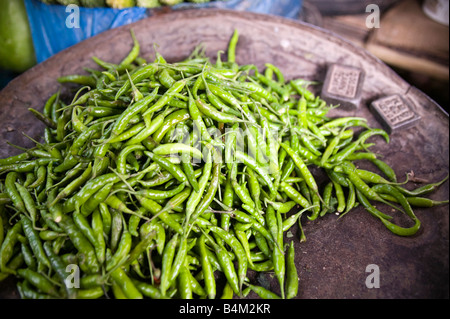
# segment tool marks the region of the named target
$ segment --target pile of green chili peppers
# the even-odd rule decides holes
[[[421,224],[411,206],[430,207],[449,201],[437,202],[424,197],[447,179],[409,191],[397,179],[395,172],[370,149],[369,139],[381,138],[389,143],[389,136],[384,130],[369,127],[366,119],[358,117],[328,118],[327,114],[333,108],[307,89],[311,83],[300,79],[286,80],[278,67],[268,63],[262,73],[253,65],[237,65],[235,57],[239,35],[236,30],[230,39],[227,52],[219,52],[214,64],[206,57],[200,45],[185,61],[169,63],[156,51],[153,63],[140,57],[140,46],[132,31],[134,46],[118,65],[93,57],[100,69],[87,69],[89,75],[72,75],[59,78],[59,82],[75,84],[78,91],[65,103],[58,91],[49,98],[41,111],[29,109],[45,126],[42,142],[36,141],[34,147],[0,161],[0,280],[14,275],[21,298],[211,298],[229,299],[249,296],[250,291],[262,298],[294,298],[298,296],[299,279],[295,261],[293,226],[297,227],[300,242],[306,239],[301,222],[303,214],[311,221],[331,213],[343,216],[359,204],[395,234],[409,237],[417,232]],[[374,202],[393,206],[410,218],[412,226],[405,227],[395,224],[392,217],[375,208]],[[279,287],[272,289],[250,281],[249,272],[269,272],[275,274]],[[355,161],[371,161],[381,174],[358,168]],[[318,183],[315,176],[318,169],[329,179],[324,183]]]

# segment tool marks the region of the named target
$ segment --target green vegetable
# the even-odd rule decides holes
[[[133,0],[106,0],[107,5],[112,8],[121,9],[135,6],[135,1]]]
[[[12,1],[8,0],[0,0],[0,69],[16,72],[23,72],[36,64],[36,59],[25,5],[23,0],[16,0]]]
[[[183,0],[160,0],[161,4],[171,6],[178,4],[183,2]]]
[[[55,0],[61,5],[65,5],[65,6],[73,4],[74,5],[80,5],[80,0]]]
[[[161,4],[159,0],[136,0],[136,3],[138,7],[153,8],[161,6]]]
[[[160,55],[152,62],[140,57],[140,45],[132,31],[133,46],[117,65],[94,58],[101,70],[89,69],[86,75],[66,75],[58,79],[61,84],[72,83],[81,86],[78,92],[66,101],[55,92],[45,104],[42,113],[32,110],[33,114],[46,125],[44,141],[18,155],[0,160],[0,279],[15,274],[21,296],[25,298],[99,298],[104,295],[117,298],[218,298],[218,283],[226,284],[222,297],[245,297],[251,290],[261,298],[298,298],[300,272],[296,269],[293,227],[299,227],[298,244],[305,241],[301,220],[303,212],[311,222],[319,218],[333,218],[332,212],[347,218],[358,205],[379,220],[388,230],[399,236],[413,236],[422,226],[412,208],[449,204],[448,200],[436,201],[424,197],[448,179],[412,190],[399,186],[407,183],[390,182],[396,173],[384,163],[376,162],[382,176],[359,168],[349,159],[373,161],[377,155],[368,151],[366,141],[376,135],[388,143],[390,138],[384,130],[369,128],[364,118],[329,118],[326,113],[333,108],[304,88],[301,80],[286,81],[279,68],[267,62],[263,73],[253,65],[238,65],[235,58],[239,35],[236,30],[228,42],[227,61],[212,62],[202,53],[195,51],[183,62],[169,63]],[[273,273],[280,295],[249,281],[248,270]],[[415,224],[409,227],[398,225],[372,202],[380,202],[402,210]],[[64,288],[65,264],[78,266],[81,277],[81,289]],[[274,131],[279,128],[286,128],[278,137]],[[359,126],[363,130],[352,132],[351,126]],[[322,180],[314,173],[323,169]]]
[[[82,6],[87,7],[104,7],[106,4],[105,0],[80,0]]]

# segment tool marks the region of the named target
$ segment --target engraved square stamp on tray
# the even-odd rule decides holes
[[[339,104],[341,109],[350,110],[358,109],[361,99],[363,82],[364,82],[364,71],[358,68],[350,66],[337,64],[331,64],[328,70],[322,90],[321,97],[329,103],[335,105]]]
[[[371,110],[381,123],[388,132],[391,133],[394,131],[414,125],[420,118],[412,109],[410,105],[398,94],[394,94],[377,100],[371,103]]]

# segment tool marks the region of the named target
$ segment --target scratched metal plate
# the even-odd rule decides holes
[[[144,57],[153,57],[154,44],[158,45],[159,52],[171,62],[186,58],[196,45],[203,42],[207,54],[214,58],[218,50],[226,50],[228,41],[234,29],[238,29],[241,35],[237,50],[237,62],[241,64],[253,63],[262,69],[267,61],[279,66],[287,78],[301,77],[312,80],[323,81],[329,65],[335,63],[363,69],[365,75],[360,107],[352,111],[336,110],[333,115],[362,116],[367,118],[371,126],[378,127],[382,125],[369,109],[370,103],[386,96],[397,94],[407,101],[420,120],[412,126],[393,131],[389,145],[376,138],[376,151],[384,155],[384,160],[392,166],[401,177],[412,170],[417,177],[431,181],[440,180],[448,174],[449,160],[449,117],[442,109],[424,94],[404,81],[374,56],[327,31],[292,20],[243,12],[208,10],[196,10],[162,14],[99,35],[58,54],[47,61],[33,68],[10,83],[0,94],[0,156],[4,157],[18,152],[5,141],[22,146],[32,145],[21,133],[22,131],[35,138],[41,137],[43,127],[27,110],[28,106],[41,109],[45,100],[60,87],[56,80],[58,76],[82,72],[84,66],[95,67],[90,57],[94,55],[108,61],[118,62],[125,56],[132,45],[129,28],[133,28],[141,44]],[[300,276],[299,298],[311,299],[322,298],[368,299],[377,298],[448,298],[449,294],[449,221],[448,217],[449,209],[447,205],[431,209],[416,209],[416,213],[423,225],[416,237],[402,238],[393,235],[377,220],[361,209],[356,209],[340,220],[333,214],[312,222],[305,220],[303,225],[307,240],[304,244],[297,241],[298,233],[293,233],[296,246],[296,259]],[[368,265],[377,265],[380,272],[380,288],[366,287],[367,270]],[[0,298],[18,298],[13,279],[0,283]],[[431,196],[436,199],[448,199],[449,187],[447,182]],[[270,274],[258,278],[276,291],[278,286]],[[315,172],[320,180],[320,170]]]

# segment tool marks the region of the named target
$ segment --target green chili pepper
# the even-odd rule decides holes
[[[396,183],[397,181],[397,177],[395,171],[392,169],[393,168],[383,161],[377,158],[373,158],[369,160],[378,167],[386,176],[390,181]]]
[[[293,187],[284,182],[280,183],[280,188],[283,192],[287,193],[286,194],[290,199],[304,208],[312,206],[311,205],[311,203],[299,192]]]
[[[162,97],[157,100],[155,104],[154,104],[148,109],[143,113],[143,116],[154,113],[158,111],[163,108],[166,104],[170,102],[174,96],[174,94],[178,93],[185,87],[187,80],[188,79],[184,79],[177,81],[173,86],[166,91]]]
[[[408,228],[401,227],[389,221],[386,217],[391,217],[387,216],[371,205],[369,201],[362,192],[357,189],[356,191],[358,200],[366,210],[374,216],[380,219],[385,226],[393,233],[400,236],[412,236],[417,232],[420,227],[420,221],[415,217],[415,222],[413,226]]]
[[[93,246],[85,236],[78,228],[71,217],[67,215],[63,215],[60,224],[64,230],[71,240],[76,249],[85,256],[88,269],[93,273],[96,273],[100,271],[100,266],[98,262],[95,250]]]
[[[345,210],[346,206],[346,201],[344,192],[341,185],[339,183],[333,182],[336,196],[338,203],[337,207],[336,209],[338,213],[342,213]],[[350,185],[351,181],[349,184]]]
[[[50,206],[51,206],[55,205],[58,201],[72,194],[90,178],[92,170],[92,167],[90,162],[88,166],[85,170],[82,174],[82,175],[77,178],[70,183],[61,191],[58,194],[55,198],[50,204]]]
[[[16,188],[24,203],[26,210],[28,213],[32,221],[32,224],[35,225],[37,217],[37,210],[36,205],[33,199],[31,194],[26,187],[18,183],[15,183]]]
[[[162,256],[161,277],[160,290],[162,295],[164,296],[170,284],[171,269],[172,265],[179,236],[176,233],[172,238],[167,244],[165,248]]]
[[[449,175],[448,174],[445,178],[438,182],[434,183],[430,183],[412,190],[405,189],[405,188],[400,186],[396,186],[397,189],[402,193],[407,196],[419,196],[427,194],[433,191],[439,187],[441,185],[448,179]]]
[[[97,207],[106,200],[110,193],[114,184],[112,183],[108,183],[110,184],[107,184],[99,190],[91,197],[81,206],[80,211],[83,216],[87,216],[94,212]]]
[[[228,62],[235,62],[236,52],[236,48],[239,38],[239,33],[237,29],[235,29],[228,45]]]
[[[212,171],[213,164],[211,158],[211,153],[208,153],[208,156],[206,160],[205,164],[203,168],[203,173],[199,180],[199,191],[193,191],[187,201],[186,206],[186,222],[185,227],[187,227],[190,220],[202,198],[203,194],[205,190],[210,176]]]
[[[274,194],[276,193],[276,190],[272,182],[272,181],[266,171],[257,164],[256,161],[244,153],[240,151],[236,151],[236,159],[243,162],[244,164],[249,166],[251,168],[263,178],[271,193]]]
[[[294,242],[291,240],[286,257],[286,299],[292,299],[298,295],[299,281],[298,273],[296,268],[295,257],[295,253]]]
[[[245,250],[244,249],[237,238],[233,236],[229,233],[225,231],[221,228],[216,226],[211,226],[209,229],[216,234],[226,242],[231,248],[235,254],[238,260],[238,268],[239,288],[239,292],[234,292],[239,295],[240,295],[242,291],[242,286],[245,279],[248,266],[248,262],[246,258]]]
[[[340,218],[346,214],[355,206],[356,202],[356,191],[354,186],[352,182],[348,180],[348,189],[349,189],[347,197],[346,207],[345,211],[341,214],[339,218]]]
[[[54,252],[50,242],[46,241],[43,245],[43,248],[47,256],[52,268],[56,273],[61,281],[65,283],[64,286],[68,299],[75,299],[77,296],[77,290],[72,287],[68,286],[65,282],[67,277],[66,266],[62,259]]]
[[[212,178],[208,189],[190,217],[191,220],[194,221],[200,216],[202,215],[212,202],[218,189],[219,185],[220,164],[215,164],[213,165],[212,174]]]
[[[124,270],[120,267],[119,267],[110,273],[112,279],[121,289],[123,293],[127,298],[132,299],[143,299],[143,295],[142,294],[136,287],[130,278]]]
[[[145,151],[144,153],[151,159],[154,161],[166,170],[172,174],[172,176],[180,182],[183,183],[187,182],[187,178],[182,169],[177,166],[173,164],[168,160],[162,157],[151,152]]]
[[[132,237],[130,233],[126,230],[122,231],[122,235],[117,248],[113,256],[108,260],[107,259],[106,270],[108,271],[112,270],[114,268],[119,265],[127,259],[132,246]]]
[[[159,290],[160,289],[158,289],[152,285],[144,282],[138,282],[134,281],[134,284],[141,294],[147,297],[154,299],[164,299]]]
[[[198,160],[202,160],[202,155],[201,151],[196,148],[193,147],[182,143],[167,143],[159,146],[154,149],[153,148],[153,153],[160,156],[167,155],[182,153],[183,154],[188,154],[194,158]]]
[[[220,265],[221,269],[224,273],[227,279],[227,281],[230,285],[235,294],[241,295],[239,284],[239,279],[234,266],[233,262],[228,253],[223,247],[216,243],[215,243],[213,239],[208,236],[205,237],[209,239],[209,242],[213,245],[217,259]],[[212,280],[216,280],[213,277]]]
[[[306,165],[303,161],[298,154],[296,154],[294,150],[282,142],[281,145],[286,151],[293,160],[299,169],[305,181],[311,189],[312,191],[317,193],[318,191],[318,187],[316,182],[313,176]]]
[[[435,206],[448,204],[449,200],[439,201],[423,197],[419,197],[415,196],[417,197],[406,197],[406,199],[411,206],[418,207],[423,207],[428,208],[435,207]],[[387,200],[394,202],[398,202],[398,201],[394,196],[387,194],[381,194],[382,197]]]
[[[226,113],[217,111],[217,109],[216,109],[201,99],[200,98],[195,100],[195,102],[200,111],[206,115],[210,118],[220,123],[230,123],[243,122],[243,120],[231,114]]]
[[[130,106],[122,113],[120,115],[116,121],[112,130],[112,135],[116,137],[122,133],[126,128],[128,124],[134,116],[146,109],[151,102],[156,98],[158,92],[158,88],[155,88],[153,92],[141,100],[136,102]]]
[[[22,224],[19,220],[16,224],[7,231],[6,235],[0,248],[0,273],[6,273],[15,274],[16,271],[7,267],[7,263],[10,261],[13,256],[14,248],[19,239],[19,236],[22,232]]]
[[[281,299],[281,297],[267,289],[263,287],[249,284],[247,282],[247,286],[261,298],[264,299]]]
[[[140,204],[154,215],[156,216],[168,226],[175,231],[180,234],[183,233],[183,227],[166,211],[168,210],[163,210],[163,208],[159,204],[152,200],[141,196],[136,196]]]
[[[360,192],[370,200],[383,201],[381,197],[366,184],[359,176],[356,172],[356,168],[355,167],[352,163],[348,162],[344,162],[341,166],[348,177],[348,178]]]
[[[91,227],[93,231],[95,238],[95,243],[94,248],[96,252],[97,258],[100,264],[103,264],[105,260],[106,256],[105,257],[106,249],[106,242],[104,236],[104,230],[102,217],[100,212],[97,208],[93,213],[92,216]]]
[[[29,282],[38,289],[44,293],[50,295],[54,297],[59,297],[59,293],[58,293],[56,288],[51,281],[41,274],[30,269],[18,269],[17,272],[18,275]]]
[[[44,251],[43,246],[37,231],[33,227],[32,221],[27,217],[25,215],[21,215],[21,219],[22,223],[23,231],[28,240],[30,246],[39,263],[41,264],[49,269],[51,268],[50,262],[46,255]]]
[[[10,172],[6,175],[5,182],[5,192],[6,192],[13,203],[14,207],[16,207],[19,211],[24,212],[25,212],[26,208],[25,209],[25,204],[16,187],[16,181],[18,177],[18,173],[16,172]]]
[[[133,83],[137,83],[147,78],[149,78],[157,72],[159,68],[157,64],[150,64],[140,69],[131,75],[130,79],[127,80],[123,85],[117,92],[115,96],[115,100],[117,100],[124,94],[129,90],[131,89],[131,84]]]

